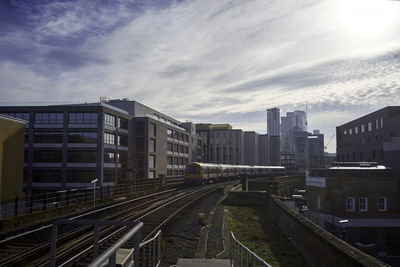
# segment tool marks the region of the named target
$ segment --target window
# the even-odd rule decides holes
[[[144,135],[144,122],[142,121],[137,121],[135,124],[136,134],[139,135]]]
[[[174,164],[173,163],[173,157],[169,156],[167,158],[167,163],[170,165]]]
[[[150,123],[150,128],[149,132],[150,130],[150,135],[154,137],[156,136],[156,125],[154,123]]]
[[[144,150],[144,138],[140,137],[136,138],[136,151],[139,152],[143,152]]]
[[[35,183],[60,183],[61,181],[62,172],[59,170],[33,170],[32,177],[32,182]]]
[[[68,142],[71,143],[96,143],[97,141],[97,132],[69,132],[68,135]]]
[[[97,122],[97,117],[98,119],[97,113],[92,112],[80,113],[71,112],[70,114],[69,112],[69,123],[72,124],[96,124]]]
[[[361,126],[361,133],[364,133],[365,131],[365,126],[363,123]]]
[[[174,165],[178,165],[178,159],[179,161],[178,157],[174,157]]]
[[[382,129],[383,127],[383,118],[380,118],[380,125]]]
[[[379,121],[380,120],[376,119],[376,124],[375,122],[376,126],[375,124],[377,130],[379,127]]]
[[[118,135],[118,139],[117,142],[118,146],[128,146],[128,136],[122,135]]]
[[[358,127],[357,125],[354,129],[354,133],[357,134],[358,134]]]
[[[185,142],[188,142],[189,138],[189,136],[187,135],[185,135]]]
[[[347,197],[346,200],[346,211],[354,211],[355,209],[355,201],[354,197]]]
[[[63,141],[63,133],[61,132],[35,132],[34,135],[34,142],[37,143],[62,143]]]
[[[156,158],[155,160],[155,155],[150,155],[149,158],[149,168],[155,168],[156,162],[155,163]]]
[[[148,178],[155,178],[156,174],[154,173],[157,173],[153,170],[149,170],[151,171],[148,171]]]
[[[378,200],[378,211],[387,211],[387,198],[385,197],[379,197]]]
[[[173,175],[173,171],[171,170],[167,170],[167,176],[170,177]]]
[[[68,162],[73,163],[96,163],[97,153],[96,151],[68,151]]]
[[[173,131],[173,138],[175,139],[179,139],[179,132],[175,131]]]
[[[149,152],[156,152],[156,140],[154,139],[150,139],[149,142]]]
[[[116,117],[112,115],[105,113],[104,117],[104,121],[105,125],[115,127],[115,121]]]
[[[122,128],[123,129],[128,130],[128,120],[123,118],[118,118],[118,128]]]
[[[349,129],[349,134],[352,135],[352,128]]]
[[[96,179],[96,172],[94,171],[68,171],[67,174],[67,182],[70,183],[89,183],[93,180]]]
[[[359,211],[367,211],[368,209],[368,199],[365,197],[360,197],[359,200]]]
[[[55,151],[49,150],[51,151],[40,150],[36,150],[35,149],[34,154],[33,162],[38,163],[61,163],[62,161],[62,151]]]
[[[171,129],[167,129],[167,136],[171,138],[173,138],[173,131]]]
[[[173,144],[171,143],[167,143],[167,151],[169,151],[173,152]]]
[[[115,135],[113,134],[108,133],[104,133],[104,143],[107,144],[115,145]]]
[[[63,113],[35,113],[35,123],[40,124],[62,124],[63,122]]]
[[[372,131],[372,122],[368,122],[368,131]]]
[[[174,144],[174,152],[179,152],[179,145],[178,144]]]
[[[115,160],[115,155],[114,153],[106,152],[104,154],[104,163],[116,163]]]
[[[321,209],[321,199],[319,195],[318,194],[317,201],[317,205],[318,209]]]
[[[1,114],[12,117],[20,119],[27,121],[31,120],[30,119],[30,114],[28,113],[20,113],[16,112],[18,113],[10,112],[12,113],[1,113]]]

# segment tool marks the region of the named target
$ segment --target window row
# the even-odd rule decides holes
[[[26,112],[24,113],[25,112],[20,113],[22,112],[17,113],[13,112],[2,112],[1,114],[11,117],[17,118],[20,119],[27,121],[31,120],[30,119],[30,114]]]
[[[366,129],[365,128],[366,125],[364,124],[359,125],[361,126],[356,126],[353,128],[345,129],[343,132],[344,135],[349,135],[361,133],[364,133]],[[373,128],[378,129],[382,129],[383,127],[383,118],[379,118],[381,119],[376,119],[375,121],[371,121],[367,123],[367,129],[370,133],[373,129]]]
[[[170,165],[184,165],[188,164],[188,160],[187,158],[183,158],[168,156],[167,159],[167,163]]]
[[[368,211],[368,198],[366,197],[362,197],[358,198],[358,209],[359,211],[364,212]],[[387,197],[379,197],[377,200],[377,210],[380,211],[387,211]],[[355,198],[353,197],[346,197],[346,211],[355,211]]]
[[[187,134],[181,133],[175,130],[169,129],[167,129],[167,136],[174,139],[182,141],[189,142],[189,136]]]
[[[36,163],[62,163],[62,151],[58,150],[37,150],[33,152],[33,162]],[[67,156],[67,161],[71,163],[96,163],[97,159],[97,152],[95,151],[68,151]]]
[[[167,177],[179,176],[183,176],[184,175],[184,171],[182,170],[167,170]]]
[[[104,133],[104,143],[106,144],[122,146],[128,146],[128,136],[122,135],[118,135],[116,139],[115,137],[117,136],[114,134],[108,133]]]
[[[173,152],[177,152],[187,154],[189,153],[189,148],[186,146],[175,144],[168,142],[167,145],[167,151]]]

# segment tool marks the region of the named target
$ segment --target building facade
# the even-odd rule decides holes
[[[400,152],[396,147],[397,141],[400,137],[400,106],[388,106],[352,121],[336,127],[337,145],[337,160],[343,162],[371,161],[386,165],[396,169],[399,171],[400,167],[400,163],[393,158]]]
[[[316,223],[327,230],[344,239],[351,244],[360,249],[373,248],[367,251],[375,256],[400,256],[400,241],[398,237],[400,233],[400,219],[399,178],[395,176],[393,169],[388,169],[382,165],[359,163],[351,163],[324,169],[313,170],[306,179],[307,205],[308,210],[305,214]]]
[[[276,108],[267,109],[267,134],[270,136],[280,136],[280,109],[275,107]]]
[[[23,177],[24,155],[24,150],[25,128],[26,121],[18,118],[0,115],[0,215],[2,210],[1,202],[15,199],[16,196],[23,196]]]

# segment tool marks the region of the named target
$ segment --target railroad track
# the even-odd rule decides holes
[[[110,215],[110,208],[104,210],[97,214],[89,214],[72,219],[93,219],[127,221],[144,221],[144,226],[141,231],[142,241],[146,240],[165,225],[184,209],[211,192],[215,191],[221,184],[204,187],[181,190],[170,190],[174,192],[159,194],[150,198],[143,197],[140,201],[132,201],[130,208],[122,208],[122,204],[111,209],[121,208],[121,210]],[[93,251],[92,247],[93,241],[93,227],[85,226],[73,230],[69,229],[59,236],[57,244],[57,253],[56,262],[57,266],[84,266],[93,260]],[[14,251],[14,255],[3,260],[0,260],[0,266],[48,266],[50,257],[50,243],[49,239],[39,244],[29,243],[28,247],[24,243],[27,237],[25,239],[15,240],[6,246],[10,251]],[[130,229],[127,227],[122,227],[115,231],[115,227],[101,227],[100,231],[99,248],[100,253],[126,233]],[[40,231],[36,232],[27,240],[33,240]],[[132,245],[129,241],[125,246],[132,247]],[[107,216],[98,216],[108,212]],[[3,248],[0,244],[0,251],[3,252]]]

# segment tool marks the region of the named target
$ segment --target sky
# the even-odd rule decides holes
[[[95,102],[102,96],[135,100],[180,120],[201,123],[229,123],[235,128],[266,134],[266,108],[279,107],[282,116],[291,111],[307,109],[309,130],[318,129],[325,134],[325,145],[336,132],[335,127],[389,105],[400,105],[400,1],[378,0],[186,0],[179,1],[159,0],[71,0],[21,1],[1,0],[0,5],[0,105],[38,105]],[[335,136],[327,148],[328,152],[336,152]]]

